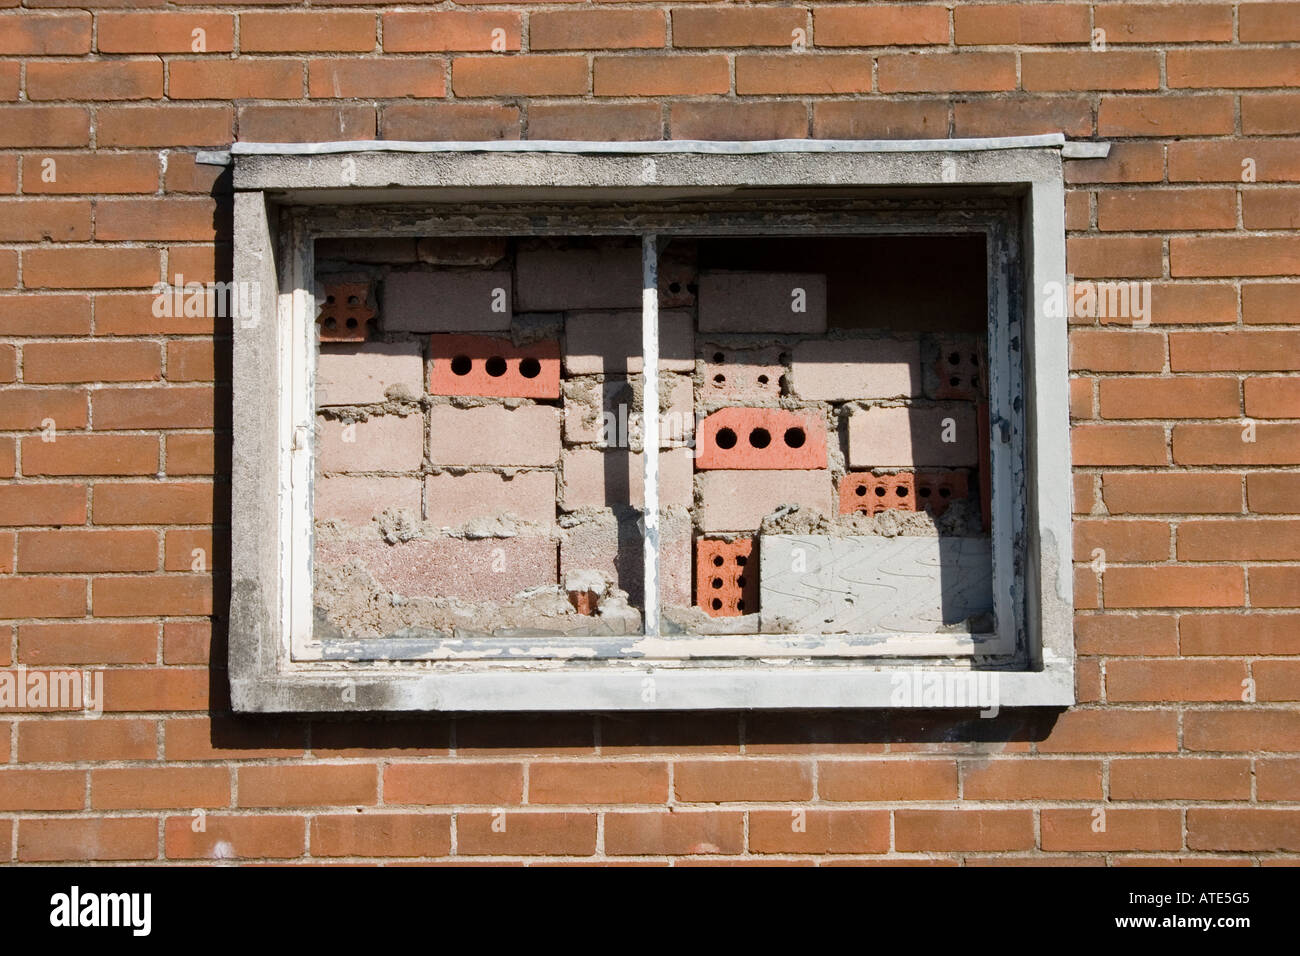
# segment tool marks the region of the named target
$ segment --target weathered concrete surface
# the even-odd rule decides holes
[[[837,513],[833,503],[830,473],[826,470],[804,471],[767,471],[715,470],[698,473],[697,498],[701,503],[698,510],[701,529],[707,532],[740,531],[751,532],[757,530],[763,518],[783,505],[794,505],[829,517]]]
[[[402,509],[420,515],[421,488],[418,474],[407,477],[373,477],[341,475],[318,477],[315,482],[314,519],[319,520],[335,520],[350,524],[368,524],[372,518],[387,509]]]
[[[983,538],[881,538],[869,536],[765,535],[761,538],[760,609],[763,630],[792,630],[797,632],[868,633],[887,631],[931,633],[993,611],[990,541]]]
[[[424,417],[418,414],[411,414],[404,417],[396,415],[380,415],[361,422],[348,423],[317,417],[317,460],[320,470],[326,472],[394,472],[417,471],[420,467],[424,452]]]
[[[475,519],[511,514],[524,521],[543,523],[554,521],[556,506],[556,474],[550,471],[518,472],[511,477],[492,472],[446,473],[430,475],[425,479],[427,521],[444,526],[458,526]]]
[[[424,393],[424,366],[421,343],[415,340],[398,342],[369,342],[362,345],[321,345],[316,376],[316,399],[318,406],[328,406],[381,403],[391,398],[416,399]]]

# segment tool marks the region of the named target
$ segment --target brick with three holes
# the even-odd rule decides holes
[[[560,349],[557,341],[545,340],[517,347],[507,339],[489,336],[462,334],[435,334],[430,336],[430,394],[551,399],[560,397]]]
[[[874,515],[886,510],[901,510],[908,511],[929,510],[936,518],[944,513],[952,501],[965,499],[970,491],[966,472],[959,470],[904,472],[882,475],[860,472],[847,473],[840,481],[840,511],[843,515],[858,512]]]
[[[734,616],[755,613],[758,609],[758,553],[755,538],[739,538],[729,541],[701,538],[696,541],[696,604],[713,617]]]
[[[318,314],[317,322],[321,342],[363,342],[367,340],[375,322],[376,310],[368,305],[369,293],[369,283],[334,283],[325,285],[325,297]]]
[[[817,412],[767,408],[729,407],[710,414],[699,423],[697,435],[698,446],[697,469],[784,470],[822,469],[827,467],[826,427],[821,415]]]

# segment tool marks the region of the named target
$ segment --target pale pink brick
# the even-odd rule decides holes
[[[505,601],[528,587],[557,583],[557,544],[553,539],[537,536],[521,536],[512,538],[471,540],[458,538],[418,539],[391,545],[377,539],[354,541],[322,541],[317,544],[316,561],[324,566],[340,567],[355,559],[368,568],[381,588],[408,597],[453,597],[474,601]]]
[[[560,578],[571,571],[596,570],[629,594],[632,603],[640,605],[644,591],[644,556],[643,533],[636,519],[629,517],[618,524],[611,519],[587,522],[565,530],[560,549]],[[688,520],[679,514],[664,517],[660,527],[660,597],[668,606],[685,607],[691,604],[691,532]]]
[[[948,403],[936,405],[857,408],[850,414],[848,425],[848,456],[850,466],[856,468],[912,466],[964,467],[978,465],[978,442],[975,407],[967,403]]]
[[[496,405],[462,409],[447,405],[435,405],[429,410],[430,460],[435,465],[555,466],[560,456],[560,409],[551,406],[527,405],[513,409]]]
[[[586,508],[604,508],[625,505],[641,508],[644,504],[644,456],[624,449],[570,449],[564,453],[562,504],[563,510],[570,511]],[[660,452],[659,458],[659,491],[661,507],[676,505],[688,507],[692,499],[693,458],[691,449],[676,448]]]
[[[781,378],[786,370],[780,359],[782,349],[774,347],[735,349],[704,342],[700,347],[699,354],[704,363],[701,400],[705,404],[719,402],[745,402],[780,399],[781,394]]]
[[[517,307],[524,312],[542,312],[616,308],[636,309],[640,307],[642,292],[642,265],[640,245],[626,244],[561,249],[548,246],[520,248],[517,254],[515,266]]]
[[[318,406],[333,406],[380,403],[392,398],[416,400],[423,394],[424,366],[421,344],[416,341],[401,342],[369,342],[362,345],[321,345],[316,377],[316,398]]]
[[[418,471],[423,458],[424,430],[424,416],[417,413],[404,416],[386,415],[348,424],[318,417],[317,440],[317,460],[320,471],[328,472],[393,472]]]
[[[384,330],[424,332],[480,332],[509,330],[511,323],[511,274],[507,271],[477,271],[391,272],[384,284],[384,298],[381,320]]]
[[[919,340],[904,341],[891,339],[849,339],[845,340],[819,340],[799,343],[793,348],[792,377],[793,392],[800,398],[823,401],[908,397],[919,394],[922,387]]]
[[[574,312],[567,315],[565,327],[565,371],[571,375],[613,374],[617,375],[638,374],[643,370],[642,351],[642,318],[639,310],[619,312]],[[694,342],[693,319],[689,312],[673,310],[660,312],[660,355],[659,368],[663,371],[694,371]]]
[[[425,485],[426,519],[440,526],[458,526],[474,519],[509,514],[525,521],[552,524],[556,515],[556,476],[554,472],[541,472],[519,472],[510,477],[492,472],[472,472],[460,474],[438,474],[427,476]]]
[[[378,477],[327,476],[316,478],[314,485],[315,491],[314,516],[317,520],[335,520],[350,524],[368,524],[372,518],[387,509],[403,509],[418,517],[421,509],[421,483],[418,477]]]
[[[699,473],[702,503],[698,516],[701,527],[706,532],[736,531],[745,532],[757,530],[764,517],[783,505],[793,505],[829,516],[837,514],[832,499],[832,485],[829,470],[800,471],[715,470]]]
[[[626,445],[631,437],[641,438],[640,412],[634,408],[631,380],[621,378],[606,379],[603,383],[595,378],[573,379],[565,385],[564,436],[568,444]],[[687,375],[669,375],[661,376],[660,384],[661,394],[669,397],[668,407],[660,415],[660,447],[688,442],[694,433],[694,389],[692,381]]]
[[[821,334],[827,330],[826,296],[826,276],[816,274],[757,272],[706,272],[699,275],[698,307],[700,332],[720,332],[731,333],[768,332]]]

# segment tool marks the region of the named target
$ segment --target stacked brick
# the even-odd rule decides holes
[[[0,12],[0,669],[64,665],[104,672],[103,718],[9,708],[0,713],[0,861],[572,861],[1142,865],[1294,865],[1300,861],[1300,402],[1297,324],[1300,4],[1289,2],[728,5],[492,4],[490,9],[193,7],[128,1],[61,9],[33,1]],[[1065,161],[1068,272],[1080,280],[1151,280],[1151,326],[1079,315],[1071,320],[1078,704],[1061,715],[1011,710],[974,722],[968,712],[774,713],[233,719],[224,685],[230,320],[210,313],[153,312],[155,282],[229,280],[230,177],[193,157],[236,140],[801,138],[991,136],[1059,132],[1111,141],[1108,159]],[[774,387],[789,365],[755,347],[708,388]],[[414,263],[439,240],[366,240],[372,261]],[[474,483],[448,472],[439,495]],[[806,828],[791,829],[791,807],[805,811]]]

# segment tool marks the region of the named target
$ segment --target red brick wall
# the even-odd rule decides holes
[[[0,710],[0,861],[244,858],[752,859],[995,862],[1054,859],[1097,864],[1176,858],[1245,864],[1295,862],[1300,852],[1300,339],[1297,329],[1300,188],[1300,3],[836,3],[788,6],[690,2],[675,5],[471,3],[394,11],[368,4],[165,3],[161,0],[0,0],[0,144],[0,666],[76,665],[104,671],[108,711],[102,719]],[[1080,705],[1061,715],[1005,711],[995,720],[929,713],[498,717],[356,721],[231,718],[222,667],[225,642],[229,326],[204,318],[155,319],[147,289],[164,276],[223,279],[229,264],[230,208],[219,169],[194,166],[193,151],[241,140],[336,139],[915,137],[1024,134],[1051,130],[1113,142],[1110,159],[1067,163],[1069,270],[1079,278],[1150,279],[1156,292],[1150,328],[1075,326],[1072,336]],[[206,54],[191,53],[194,28],[205,30]],[[1093,29],[1105,30],[1106,52],[1089,49]],[[1106,571],[1089,567],[1093,548],[1106,550]],[[44,420],[54,419],[57,441],[41,441]]]

